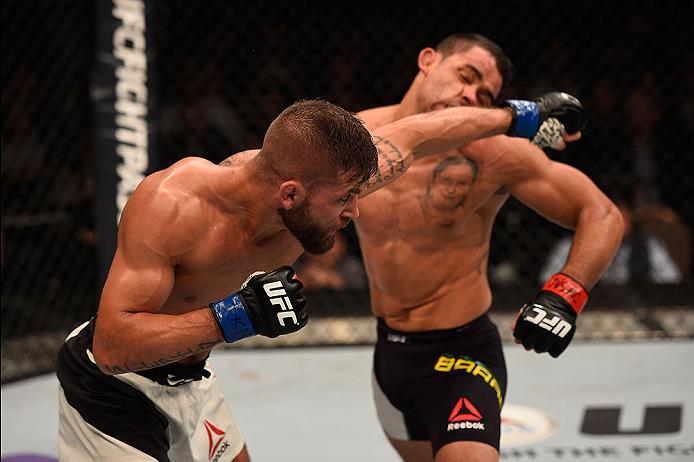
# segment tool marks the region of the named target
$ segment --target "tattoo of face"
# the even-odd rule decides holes
[[[146,369],[150,369],[165,365],[182,359],[189,356],[209,350],[219,342],[214,341],[212,342],[204,342],[199,344],[195,347],[189,347],[185,350],[179,351],[175,354],[165,358],[160,358],[151,362],[141,361],[133,363],[127,363],[122,365],[110,364],[103,365],[103,368],[114,374],[119,374]]]
[[[434,169],[431,177],[424,202],[427,207],[441,211],[451,211],[463,206],[469,189],[477,181],[479,170],[479,166],[469,158],[461,155],[449,157],[440,162]]]
[[[370,178],[366,185],[367,189],[382,182],[387,181],[398,173],[402,173],[406,171],[405,161],[405,157],[395,145],[387,139],[379,136],[373,136],[374,144],[377,148],[379,159],[379,168],[376,174]]]

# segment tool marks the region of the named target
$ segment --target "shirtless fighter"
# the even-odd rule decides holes
[[[244,440],[219,390],[207,358],[213,346],[258,334],[270,337],[296,332],[307,323],[306,302],[290,265],[303,251],[325,253],[333,244],[336,231],[358,216],[357,197],[368,180],[367,193],[402,175],[417,155],[426,155],[487,136],[503,133],[532,137],[543,120],[571,109],[573,102],[559,99],[543,105],[527,102],[528,107],[505,109],[453,108],[430,115],[420,115],[385,126],[374,133],[383,149],[379,155],[370,135],[357,118],[340,108],[324,101],[305,101],[290,106],[273,121],[267,132],[261,149],[240,154],[220,167],[200,158],[187,158],[144,179],[130,198],[120,220],[117,249],[101,297],[97,317],[73,330],[59,353],[57,373],[59,381],[59,451],[61,460],[249,461]],[[247,278],[253,271],[276,269]]]
[[[487,316],[492,300],[487,274],[490,238],[496,214],[510,195],[553,222],[575,230],[571,252],[561,272],[551,277],[535,298],[523,305],[515,324],[514,336],[527,349],[559,356],[573,337],[576,317],[586,303],[587,294],[614,257],[623,233],[622,218],[613,203],[584,174],[569,166],[549,160],[542,150],[525,140],[496,135],[455,150],[441,150],[439,154],[416,160],[405,176],[361,201],[361,214],[355,222],[368,276],[372,311],[378,319],[378,341],[375,349],[373,387],[379,420],[392,445],[405,461],[498,461],[500,434],[500,412],[506,389],[506,369],[498,331]],[[400,104],[367,110],[359,114],[369,129],[378,133],[378,128],[417,113],[436,114],[440,109],[458,106],[491,106],[510,73],[511,63],[497,44],[478,34],[460,34],[449,37],[435,48],[424,48],[418,55],[419,71]],[[548,136],[539,144],[561,147],[564,141]],[[509,102],[515,108],[525,103]]]

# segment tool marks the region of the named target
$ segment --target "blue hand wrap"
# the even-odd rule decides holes
[[[210,304],[224,337],[226,342],[231,343],[257,334],[248,315],[241,298],[237,293],[234,293],[223,300]]]
[[[535,136],[540,124],[540,113],[539,106],[536,102],[521,100],[508,100],[504,102],[513,109],[515,114],[515,124],[513,128],[508,134],[510,136],[531,139]]]

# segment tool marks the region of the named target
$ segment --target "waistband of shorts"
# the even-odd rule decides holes
[[[377,323],[379,336],[390,342],[399,343],[412,343],[433,341],[456,337],[465,332],[471,331],[486,324],[492,324],[487,312],[479,317],[467,323],[457,327],[447,329],[424,331],[410,332],[393,329],[387,325],[383,318],[378,318]]]
[[[191,382],[201,380],[203,378],[208,378],[212,375],[206,368],[206,359],[199,362],[191,364],[170,363],[156,368],[135,371],[136,374],[147,378],[162,385],[171,386],[179,386]]]

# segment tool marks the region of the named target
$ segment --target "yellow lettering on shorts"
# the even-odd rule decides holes
[[[495,391],[499,404],[499,406],[501,409],[503,402],[501,391],[498,383],[495,378],[492,378],[491,382],[489,384]]]
[[[475,367],[475,363],[472,361],[462,358],[460,358],[455,361],[454,369],[458,370],[460,369],[464,370],[469,373],[472,372],[473,368]]]
[[[452,370],[462,370],[475,376],[479,376],[494,390],[501,409],[503,401],[501,390],[497,381],[489,370],[481,364],[468,358],[457,358],[446,355],[441,355],[438,359],[434,367],[435,370],[441,372],[449,372]]]
[[[475,376],[481,376],[484,380],[488,384],[492,378],[492,376],[491,372],[484,367],[479,364],[477,364],[476,368],[472,371],[472,375]]]
[[[447,372],[451,371],[454,364],[456,360],[454,358],[443,355],[439,357],[439,358],[434,368],[437,371],[443,372]]]

